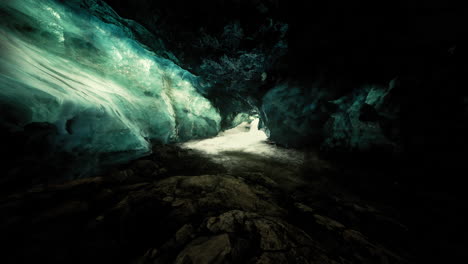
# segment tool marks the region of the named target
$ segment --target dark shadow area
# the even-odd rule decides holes
[[[278,0],[137,1],[107,0],[40,1],[18,0],[0,2],[0,157],[0,242],[4,250],[0,263],[35,263],[232,264],[345,264],[460,263],[467,258],[468,234],[466,230],[468,203],[464,181],[468,165],[468,91],[465,87],[468,74],[468,9],[455,4],[421,0],[412,3],[359,1],[297,2]],[[240,123],[242,133],[259,132],[256,139],[243,141],[231,133]],[[222,135],[234,140],[216,142]]]
[[[341,186],[342,181],[335,181],[342,172],[330,167],[309,152],[307,161],[300,166],[291,166],[283,161],[239,152],[230,152],[222,154],[245,164],[238,167],[236,163],[223,166],[204,154],[170,145],[154,146],[154,154],[119,167],[98,177],[82,179],[59,184],[42,185],[1,199],[3,238],[9,252],[7,262],[28,262],[33,260],[52,263],[66,262],[80,263],[92,260],[125,263],[135,260],[140,263],[167,263],[176,262],[186,255],[209,260],[229,248],[229,254],[223,256],[223,263],[239,263],[265,257],[271,250],[282,253],[268,258],[284,258],[294,262],[303,257],[319,261],[344,257],[354,260],[357,249],[360,253],[359,257],[371,260],[375,257],[394,260],[403,263],[406,256],[398,256],[393,251],[406,254],[407,247],[401,244],[395,245],[395,236],[402,240],[407,227],[397,221],[389,208],[381,207],[379,202],[357,198],[347,186]],[[390,232],[389,227],[401,233]],[[365,237],[359,232],[365,232]]]

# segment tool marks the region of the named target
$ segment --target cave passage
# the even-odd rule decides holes
[[[286,191],[291,191],[301,186],[307,185],[307,177],[302,176],[299,169],[308,163],[315,168],[321,169],[327,166],[324,161],[320,160],[316,157],[316,153],[309,151],[302,151],[295,149],[282,147],[269,140],[267,136],[263,130],[258,129],[260,119],[257,117],[252,117],[248,120],[231,129],[226,130],[220,133],[216,137],[199,140],[195,140],[180,144],[181,148],[199,151],[201,155],[218,164],[226,169],[228,173],[236,174],[257,173],[265,176],[279,183],[282,189]]]
[[[220,154],[226,151],[238,151],[250,153],[265,154],[269,155],[274,151],[267,142],[267,136],[264,131],[258,129],[259,119],[257,118],[251,118],[251,122],[243,122],[234,128],[226,130],[220,133],[215,137],[206,139],[190,141],[182,144],[183,147],[196,149],[211,154]]]
[[[420,4],[374,1],[334,1],[333,6],[323,1],[249,0],[159,1],[137,0],[0,0],[0,242],[3,250],[0,263],[246,264],[385,264],[460,263],[467,258],[468,232],[466,228],[468,205],[463,173],[468,171],[468,89],[463,89],[468,75],[468,9],[425,1]]]

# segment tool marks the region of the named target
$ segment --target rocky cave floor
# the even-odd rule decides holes
[[[397,206],[404,197],[404,191],[392,186],[393,199],[385,200],[385,191],[376,187],[377,183],[361,179],[345,180],[352,173],[321,159],[312,152],[305,153],[302,164],[286,163],[273,157],[237,152],[222,153],[229,159],[217,161],[193,149],[184,149],[175,145],[156,146],[153,154],[114,169],[97,177],[74,180],[60,184],[40,185],[26,191],[5,195],[0,200],[1,237],[4,251],[2,263],[199,263],[416,263],[418,254],[430,255],[442,246],[441,235],[420,223],[414,230],[405,210]],[[412,212],[437,206],[420,203]],[[438,217],[434,213],[432,221]]]

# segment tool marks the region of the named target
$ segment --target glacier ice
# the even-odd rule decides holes
[[[391,124],[392,129],[398,129],[397,113],[400,107],[391,101],[391,93],[395,85],[395,80],[391,80],[388,86],[374,85],[364,86],[349,95],[340,98],[331,102],[338,106],[338,111],[332,114],[324,126],[325,137],[321,147],[323,150],[332,151],[359,151],[384,150],[399,151],[400,148],[397,143],[391,140],[390,133],[386,132],[383,126],[386,122]],[[371,113],[370,118],[365,115],[370,112]]]
[[[15,113],[13,118],[0,120],[3,126],[19,130],[27,124],[33,122],[48,122],[58,127],[59,135],[56,145],[62,150],[74,154],[108,153],[124,154],[124,159],[135,158],[151,151],[149,141],[174,142],[216,135],[219,131],[221,118],[218,111],[197,89],[198,77],[181,68],[171,60],[159,55],[162,51],[154,52],[138,41],[128,26],[137,23],[120,18],[104,3],[98,0],[73,0],[60,3],[52,0],[8,0],[0,2],[0,107]],[[82,8],[84,4],[94,8]]]
[[[288,146],[297,146],[301,147],[308,143],[313,143],[313,140],[319,141],[322,136],[322,127],[329,115],[321,106],[325,100],[327,93],[316,87],[305,90],[293,83],[285,82],[277,85],[266,93],[262,99],[262,103],[260,111],[262,119],[268,129],[270,139],[278,143]]]

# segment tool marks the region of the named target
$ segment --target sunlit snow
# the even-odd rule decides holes
[[[251,122],[250,126],[247,122],[243,122],[236,127],[222,132],[216,137],[208,139],[191,141],[183,144],[185,147],[199,150],[211,154],[218,154],[224,151],[239,151],[255,153],[269,150],[266,143],[267,137],[264,131],[258,129],[259,119],[256,119]]]
[[[255,155],[260,158],[275,160],[291,164],[302,164],[304,160],[304,153],[296,150],[281,147],[269,141],[264,131],[258,129],[259,119],[257,118],[249,123],[244,122],[234,128],[219,133],[216,137],[200,140],[195,140],[181,144],[183,148],[198,150],[205,153],[215,161],[220,163],[225,166],[230,167],[241,166],[245,155]]]

